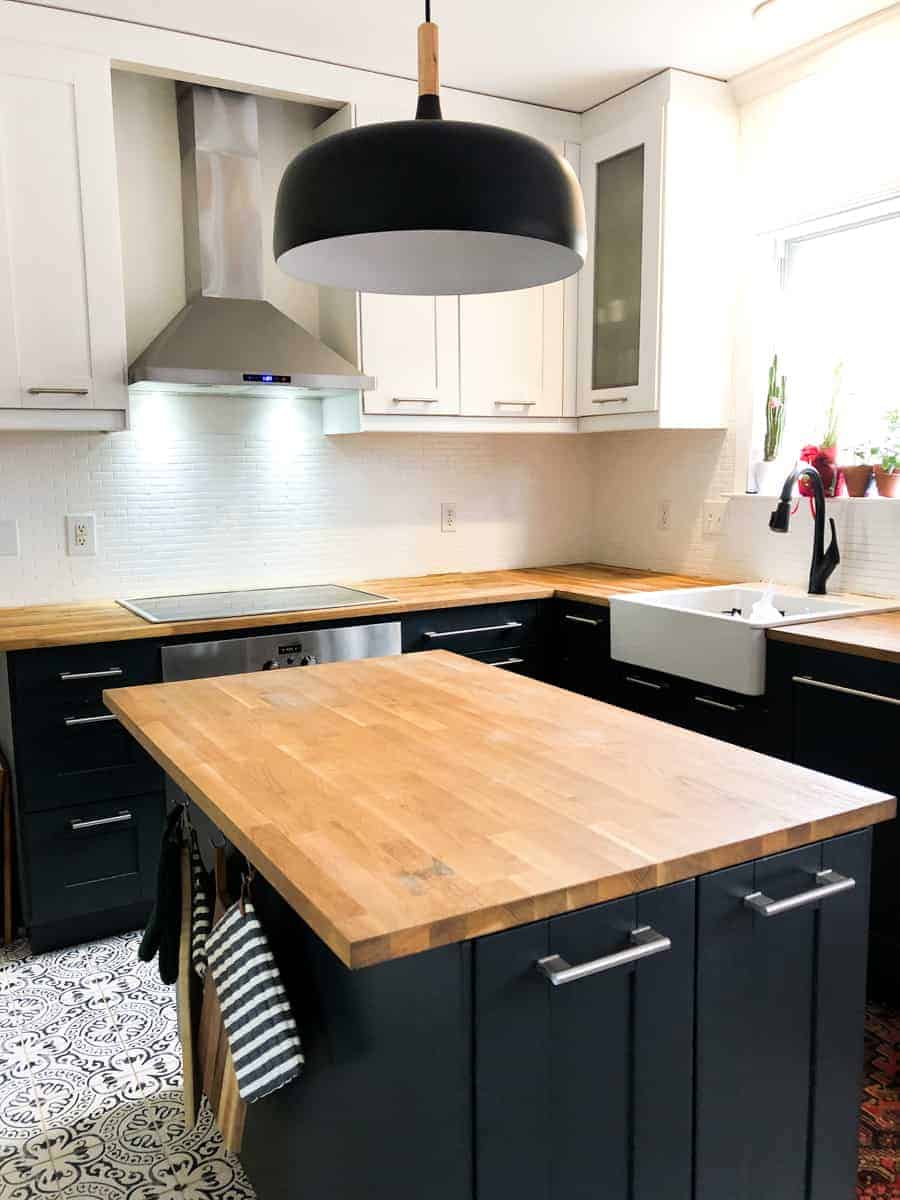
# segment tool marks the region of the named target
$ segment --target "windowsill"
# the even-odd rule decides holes
[[[826,498],[828,504],[871,504],[875,503],[894,504],[900,501],[900,497],[885,497],[878,495],[873,495],[862,497],[855,497],[843,496]],[[765,500],[769,501],[780,499],[780,490],[769,492],[758,492],[754,493],[742,492],[723,493],[721,498],[731,500]],[[795,494],[794,499],[804,499],[805,497]]]

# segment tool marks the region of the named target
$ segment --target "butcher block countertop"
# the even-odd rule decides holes
[[[334,608],[172,623],[149,623],[112,600],[55,605],[0,608],[0,651],[166,637],[248,628],[260,628],[405,613],[429,609],[558,597],[607,606],[611,594],[706,585],[721,581],[590,564],[558,566],[370,580],[347,585],[388,597],[393,602]]]
[[[441,651],[281,671],[109,690],[103,700],[135,737],[349,967],[362,967],[519,925],[865,827],[895,815],[895,801],[887,796]]]
[[[811,623],[768,631],[769,638],[808,647],[836,651],[892,663],[900,664],[900,612],[894,611]]]

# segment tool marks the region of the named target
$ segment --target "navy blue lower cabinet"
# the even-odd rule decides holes
[[[772,641],[768,649],[768,680],[773,702],[773,722],[779,755],[804,766],[894,795],[900,792],[900,772],[895,747],[900,718],[900,668],[894,664]],[[872,897],[870,921],[869,991],[873,1000],[900,1005],[900,818],[876,826],[873,834]]]
[[[480,939],[474,946],[476,1193],[478,1200],[622,1200],[691,1200],[694,933],[694,882],[688,881]],[[572,966],[604,959],[632,948],[632,932],[645,926],[670,940],[670,946],[635,962],[621,964],[555,986],[535,964],[556,955]]]
[[[701,877],[697,895],[696,1094],[696,1200],[847,1200],[855,1194],[857,1148],[856,1133],[862,1060],[871,832],[867,830]],[[830,878],[815,875],[827,869],[854,880],[855,887],[781,909],[778,901],[801,898]]]

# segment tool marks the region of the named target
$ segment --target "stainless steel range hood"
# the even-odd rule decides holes
[[[374,387],[374,381],[264,299],[257,105],[255,97],[211,87],[186,87],[179,99],[178,116],[181,153],[187,304],[130,365],[128,375],[130,390],[259,394],[284,393],[322,395]]]

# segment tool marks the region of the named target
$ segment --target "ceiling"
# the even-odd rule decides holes
[[[433,0],[432,16],[441,26],[441,67],[443,84],[533,102],[580,111],[669,66],[726,79],[875,11],[894,6],[887,0],[774,0],[755,21],[750,12],[757,0],[515,0]],[[99,14],[265,47],[399,75],[415,75],[415,27],[422,18],[421,0],[252,0],[153,0],[73,0],[49,6]]]

